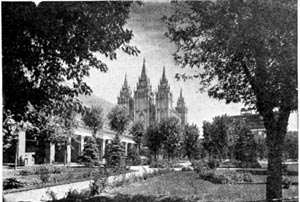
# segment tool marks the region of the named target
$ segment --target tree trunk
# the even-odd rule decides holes
[[[288,111],[286,112],[279,112],[278,114],[274,114],[274,113],[270,116],[265,116],[264,119],[265,125],[267,132],[267,138],[268,160],[268,170],[266,196],[268,202],[274,201],[274,199],[281,202],[282,194],[282,160],[283,148],[284,138],[287,131],[288,120],[290,112]]]
[[[274,130],[273,134],[270,134],[271,137],[267,137],[268,141],[268,166],[267,187],[267,199],[268,201],[272,201],[274,199],[278,199],[282,198],[282,144],[283,146],[282,141],[280,137],[283,134],[277,134]]]
[[[18,160],[19,146],[19,138],[17,138],[16,141],[15,157],[14,168],[16,171],[18,164]]]

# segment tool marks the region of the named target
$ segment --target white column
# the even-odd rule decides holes
[[[102,160],[105,154],[105,148],[106,144],[105,146],[106,139],[103,138],[102,141],[101,152],[101,156]]]
[[[66,146],[66,162],[67,164],[71,163],[71,138],[69,138]]]
[[[125,143],[125,156],[127,156],[128,152],[128,143],[127,142],[123,142]]]
[[[80,155],[82,155],[84,147],[84,136],[80,135]]]
[[[50,142],[49,148],[50,146],[49,151],[49,164],[51,164],[55,162],[55,144],[51,143]]]
[[[21,130],[23,131],[19,131],[18,136],[18,160],[22,160],[20,159],[24,160],[26,148],[26,135],[25,131]]]

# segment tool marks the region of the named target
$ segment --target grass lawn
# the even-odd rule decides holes
[[[165,175],[154,177],[147,180],[135,183],[121,187],[111,190],[112,193],[117,193],[133,195],[141,194],[144,195],[158,195],[184,197],[192,197],[197,196],[200,200],[209,201],[251,201],[264,200],[265,198],[266,184],[235,184],[231,185],[227,184],[214,184],[210,182],[198,179],[198,175],[193,172],[172,172]],[[284,189],[283,192],[284,197],[298,197],[298,186],[291,186],[290,189]],[[265,180],[265,177],[261,176],[255,177],[255,181],[258,178],[263,177]]]

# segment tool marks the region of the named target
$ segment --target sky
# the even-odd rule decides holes
[[[187,114],[188,123],[193,123],[197,125],[202,133],[202,125],[203,121],[212,121],[213,117],[224,114],[231,115],[236,115],[240,114],[240,109],[245,106],[241,104],[225,104],[225,101],[219,101],[213,98],[208,97],[207,92],[199,93],[199,80],[177,81],[174,74],[186,72],[192,73],[193,69],[183,69],[179,66],[175,65],[172,54],[176,51],[175,47],[164,34],[167,30],[166,25],[161,20],[162,15],[170,15],[172,11],[170,4],[161,2],[159,3],[149,2],[145,3],[141,6],[134,5],[131,10],[130,17],[125,27],[132,30],[134,35],[130,44],[135,46],[142,52],[137,56],[130,56],[120,51],[117,51],[117,60],[111,61],[99,55],[99,58],[103,60],[108,66],[108,71],[104,73],[98,70],[92,69],[90,73],[90,77],[85,80],[91,86],[94,94],[114,104],[117,104],[117,97],[124,82],[125,73],[127,75],[127,79],[132,91],[136,88],[139,76],[141,75],[143,59],[145,57],[147,74],[150,79],[153,91],[156,91],[162,75],[163,66],[165,66],[166,74],[168,80],[173,94],[173,107],[175,107],[181,88],[188,110],[188,116]],[[288,130],[297,130],[297,114],[293,113],[290,118]]]

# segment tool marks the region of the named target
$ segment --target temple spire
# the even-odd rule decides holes
[[[128,86],[127,77],[127,73],[125,73],[125,75],[124,86],[127,87]]]
[[[162,81],[163,83],[167,82],[166,76],[165,73],[165,67],[164,65],[163,70]]]
[[[145,57],[143,60],[143,65],[142,70],[141,79],[145,79],[146,81],[147,77],[146,72],[145,61]]]
[[[182,93],[182,87],[180,90],[180,98],[183,98]]]

